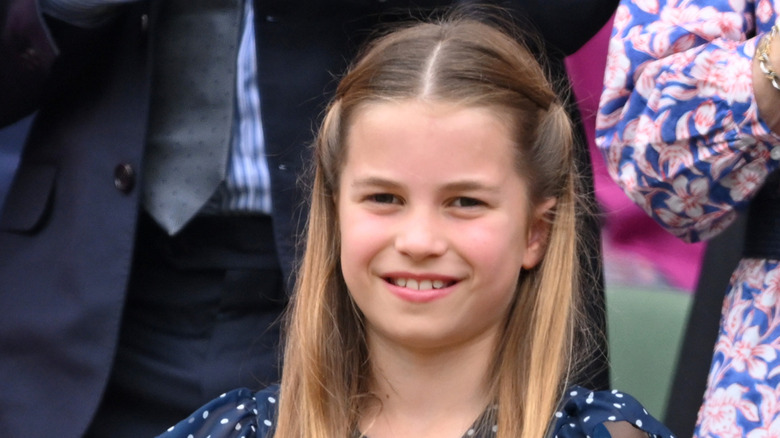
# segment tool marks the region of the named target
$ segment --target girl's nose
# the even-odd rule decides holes
[[[434,212],[424,211],[418,211],[408,215],[407,220],[400,224],[395,240],[395,249],[411,258],[415,260],[422,260],[429,257],[434,257],[443,255],[446,251],[448,246],[443,227],[438,221]]]

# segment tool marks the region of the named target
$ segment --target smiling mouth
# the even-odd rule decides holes
[[[456,283],[455,281],[431,280],[421,280],[406,278],[387,278],[386,281],[397,286],[415,290],[429,290],[442,289],[450,286]]]

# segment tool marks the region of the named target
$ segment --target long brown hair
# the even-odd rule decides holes
[[[555,197],[545,257],[536,268],[521,273],[517,293],[493,357],[489,390],[497,404],[498,437],[543,438],[572,365],[572,345],[575,329],[579,267],[576,255],[578,245],[576,229],[577,178],[574,166],[571,123],[537,59],[504,25],[454,14],[438,21],[412,24],[382,36],[369,45],[341,81],[319,131],[315,146],[315,169],[305,252],[287,325],[283,375],[275,438],[345,438],[356,430],[362,398],[370,396],[367,389],[371,373],[361,314],[351,299],[342,278],[338,256],[340,252],[339,220],[334,199],[346,154],[345,140],[352,121],[364,105],[377,102],[422,99],[490,109],[515,129],[517,169],[530,186],[532,205]]]

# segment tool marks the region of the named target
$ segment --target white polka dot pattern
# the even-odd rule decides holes
[[[239,389],[225,394],[204,406],[188,418],[169,429],[159,438],[271,438],[278,404],[278,386],[273,386],[255,394],[247,389]],[[555,413],[551,427],[552,437],[559,438],[611,438],[603,423],[610,421],[624,421],[648,433],[651,438],[674,438],[670,431],[653,417],[632,397],[618,391],[593,392],[575,386],[566,392],[567,397]],[[463,438],[493,438],[497,432],[497,425],[485,422],[489,415],[483,415],[464,433]]]
[[[616,390],[595,392],[576,387],[568,393],[570,397],[562,402],[558,411],[555,415],[556,421],[552,428],[553,438],[611,438],[610,434],[604,425],[605,422],[616,421],[624,421],[645,432],[652,438],[674,438],[673,434],[661,423],[650,415],[639,402],[629,395]]]

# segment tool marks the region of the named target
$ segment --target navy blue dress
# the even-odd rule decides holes
[[[186,419],[172,427],[158,438],[270,438],[276,415],[279,387],[275,385],[256,393],[246,389],[238,389],[227,393],[205,405]],[[610,421],[627,421],[648,434],[651,438],[674,438],[673,434],[661,423],[650,415],[637,400],[630,396],[615,390],[594,392],[580,387],[571,387],[554,416],[551,437],[556,438],[607,438],[612,437],[602,423]],[[464,438],[491,438],[497,430],[495,424],[487,427],[478,427],[474,426],[464,433]]]

